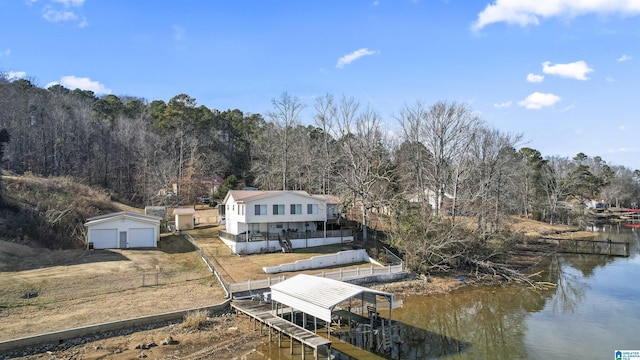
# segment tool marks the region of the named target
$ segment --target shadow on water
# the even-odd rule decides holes
[[[384,355],[391,359],[437,359],[465,352],[471,345],[470,343],[431,331],[419,328],[405,323],[395,322],[394,324],[400,326],[400,335],[393,345],[390,353]]]
[[[391,348],[386,350],[380,348],[373,352],[377,355],[389,359],[436,359],[462,353],[469,348],[470,344],[466,342],[458,340],[454,338],[416,327],[409,324],[394,321],[393,326],[399,328],[399,333],[394,332],[391,344]],[[342,353],[334,348],[332,351],[335,360],[349,360],[356,358]],[[338,337],[344,342],[348,342],[346,334]],[[362,348],[362,344],[356,341],[355,346]]]

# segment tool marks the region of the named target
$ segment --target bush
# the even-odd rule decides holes
[[[194,311],[191,311],[184,315],[183,326],[188,329],[194,330],[198,330],[205,326],[208,320],[208,311],[204,310],[198,310]]]

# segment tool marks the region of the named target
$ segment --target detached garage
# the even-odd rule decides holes
[[[120,212],[89,218],[85,224],[84,224],[88,231],[88,243],[96,249],[125,248],[156,248],[160,234],[160,223],[162,219],[156,216],[127,212]]]

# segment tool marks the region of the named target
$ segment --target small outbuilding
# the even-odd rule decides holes
[[[195,224],[194,220],[195,210],[192,208],[174,208],[175,224],[175,228],[177,231],[190,229],[194,229]]]
[[[89,246],[95,249],[156,248],[160,237],[160,223],[162,219],[156,216],[129,212],[118,212],[89,218],[84,225],[87,229]]]

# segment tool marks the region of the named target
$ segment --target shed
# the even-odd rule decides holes
[[[174,208],[175,224],[176,230],[180,230],[193,229],[194,227],[194,220],[195,210],[192,208]]]
[[[393,294],[375,290],[368,288],[332,279],[304,274],[299,274],[293,277],[271,286],[271,297],[273,301],[324,321],[331,324],[332,312],[337,305],[349,301],[353,298],[360,300],[361,305],[367,302],[372,304],[376,304],[376,296],[384,296],[389,302],[389,308],[393,308]]]
[[[85,224],[84,224],[88,231],[88,243],[96,249],[125,248],[153,248],[157,247],[160,235],[160,223],[162,219],[160,217],[149,215],[130,212],[118,212],[89,218]]]

